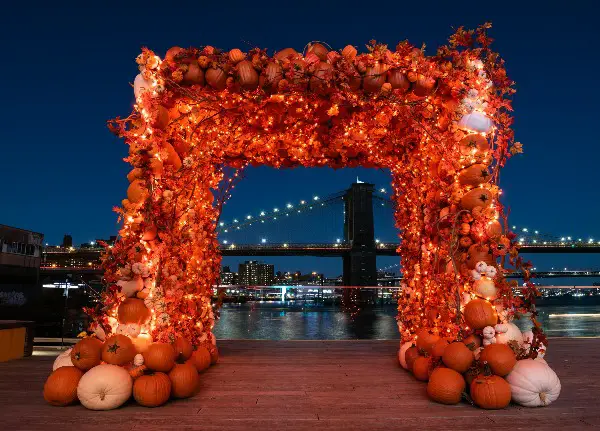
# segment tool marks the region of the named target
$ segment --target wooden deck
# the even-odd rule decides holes
[[[202,388],[194,398],[172,402],[155,410],[141,407],[132,402],[117,410],[102,412],[89,411],[79,405],[62,408],[47,406],[42,397],[43,384],[51,369],[54,356],[37,356],[0,364],[0,430],[86,430],[90,429],[117,430],[257,430],[322,429],[333,430],[448,429],[456,430],[531,429],[578,430],[600,426],[600,410],[597,405],[600,392],[600,339],[553,339],[547,359],[559,375],[563,388],[560,400],[547,408],[529,409],[514,406],[498,411],[484,411],[466,404],[443,406],[430,402],[425,396],[425,384],[418,382],[398,366],[395,356],[398,344],[394,341],[224,341],[220,343],[222,360],[202,376]]]

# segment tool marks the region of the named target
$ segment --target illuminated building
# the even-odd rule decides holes
[[[242,285],[257,285],[268,286],[273,284],[274,280],[274,265],[256,261],[248,261],[239,264],[238,279],[238,283]]]

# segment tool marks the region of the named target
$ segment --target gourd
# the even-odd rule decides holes
[[[474,360],[472,351],[467,346],[461,342],[453,342],[445,348],[442,357],[443,364],[459,373],[463,373],[469,369]]]
[[[245,59],[246,58],[246,54],[244,54],[240,49],[234,48],[236,49],[231,49],[229,52],[229,58],[232,62],[237,63]]]
[[[136,324],[141,325],[147,322],[151,316],[151,312],[145,305],[143,299],[133,298],[127,298],[118,306],[118,321],[123,324]]]
[[[171,393],[171,382],[168,376],[165,373],[157,372],[152,374],[142,375],[136,379],[133,385],[133,396],[138,404],[148,407],[154,407],[159,406],[167,402]]]
[[[488,326],[494,326],[497,322],[497,314],[490,303],[484,299],[475,298],[468,302],[465,307],[463,312],[466,323],[473,329],[482,329]]]
[[[478,406],[485,409],[499,409],[504,408],[509,405],[511,398],[511,387],[503,378],[496,375],[485,376],[483,375],[478,375],[472,382],[470,386],[470,395],[474,403]]]
[[[492,372],[499,376],[504,376],[511,372],[517,361],[516,356],[512,349],[508,345],[495,343],[497,344],[491,344],[486,346],[481,353],[479,360],[482,362],[487,362]]]
[[[176,364],[168,375],[171,382],[171,396],[175,398],[186,398],[192,396],[196,390],[199,380],[198,372],[193,364],[187,363]]]
[[[127,198],[131,203],[136,204],[141,203],[145,198],[148,192],[142,180],[134,180],[129,186],[127,190]]]
[[[54,371],[59,368],[65,366],[74,366],[71,359],[71,354],[72,348],[69,348],[69,349],[65,351],[58,355],[53,364],[53,366],[52,370]]]
[[[437,368],[431,374],[427,387],[427,394],[433,401],[444,404],[456,404],[460,401],[466,385],[463,376],[454,370],[447,368]]]
[[[543,361],[528,359],[524,359],[518,361],[511,372],[506,378],[510,386],[513,401],[518,404],[527,407],[547,406],[553,402],[559,397],[561,390],[561,384],[559,379],[555,372]]]
[[[88,370],[100,364],[101,360],[101,354],[103,346],[103,343],[95,337],[86,337],[81,340],[75,345],[71,351],[71,360],[74,366],[84,371]]]
[[[130,397],[132,393],[132,379],[126,369],[119,366],[108,364],[103,364],[97,366],[85,373],[79,382],[77,389],[77,395],[82,405],[89,409],[96,410],[108,410],[116,408],[125,403]]]
[[[350,45],[348,45],[343,48],[342,52],[342,56],[348,60],[349,61],[353,61],[355,58],[357,54],[357,50],[354,46]]]
[[[144,360],[144,364],[151,370],[161,372],[169,372],[175,364],[176,353],[171,344],[157,342],[150,345],[146,351],[142,353]]]
[[[408,342],[403,343],[400,348],[398,354],[399,363],[403,369],[408,369],[406,361],[405,354],[408,349],[413,346],[413,342],[412,341],[408,341]]]
[[[77,399],[77,387],[82,376],[83,376],[83,372],[78,368],[71,366],[64,366],[53,371],[45,382],[43,391],[44,399],[50,404],[56,406],[64,406],[75,403]]]
[[[108,338],[105,343],[102,352],[102,360],[108,364],[123,365],[133,360],[136,353],[135,348],[130,338],[124,335],[117,334]]]

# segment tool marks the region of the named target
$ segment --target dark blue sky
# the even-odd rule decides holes
[[[525,154],[510,161],[501,178],[506,203],[512,208],[510,223],[556,234],[600,238],[598,177],[599,141],[597,132],[600,92],[598,81],[600,29],[595,20],[599,9],[590,2],[565,2],[521,3],[496,2],[491,8],[470,2],[440,8],[432,1],[410,10],[406,2],[297,2],[230,2],[146,2],[136,5],[132,2],[98,2],[93,6],[63,3],[12,2],[3,8],[0,39],[4,48],[0,79],[3,84],[0,117],[2,176],[0,222],[42,232],[50,243],[59,243],[64,233],[71,233],[77,243],[117,233],[116,216],[111,210],[126,194],[128,166],[121,160],[127,153],[126,145],[107,132],[105,120],[130,113],[133,97],[130,85],[137,71],[134,59],[144,45],[162,54],[171,46],[212,45],[223,48],[249,48],[247,43],[275,50],[290,46],[300,49],[310,40],[322,40],[339,49],[348,44],[363,47],[371,38],[394,45],[405,38],[417,45],[426,43],[430,54],[461,24],[472,28],[485,21],[492,21],[496,48],[506,60],[509,74],[518,84],[514,100],[516,138],[524,144]],[[365,170],[295,170],[283,172],[263,168],[251,170],[227,206],[225,218],[253,212],[310,196],[345,189],[356,176],[389,188],[385,173]],[[304,259],[280,269],[320,269],[335,272],[339,262]],[[600,266],[597,256],[564,258],[570,267]],[[536,257],[536,261],[563,263],[563,258]]]

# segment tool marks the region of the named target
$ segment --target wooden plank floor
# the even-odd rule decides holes
[[[132,402],[117,410],[102,412],[89,411],[79,405],[62,408],[47,406],[42,397],[42,386],[51,368],[54,356],[38,356],[0,364],[0,430],[108,429],[112,430],[255,430],[324,429],[331,430],[450,429],[454,430],[533,429],[577,430],[600,426],[600,410],[597,406],[600,390],[600,339],[552,339],[547,359],[560,376],[563,388],[560,400],[547,408],[529,409],[514,406],[498,411],[484,411],[466,404],[443,406],[430,402],[425,395],[425,384],[418,382],[398,366],[395,356],[399,344],[394,341],[226,341],[220,342],[221,362],[202,375],[202,386],[198,394],[190,399],[170,402],[165,406],[153,409],[141,407]]]

